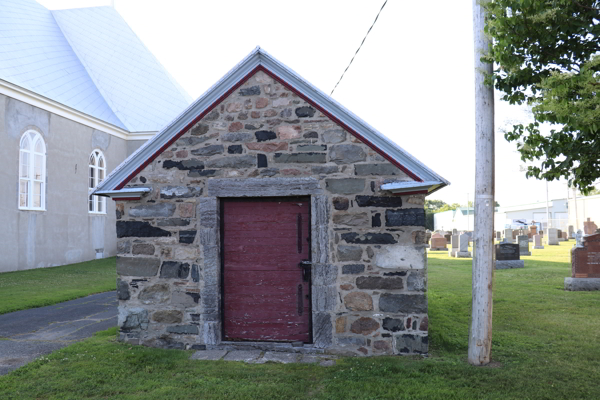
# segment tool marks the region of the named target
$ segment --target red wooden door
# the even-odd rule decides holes
[[[305,273],[300,265],[301,261],[310,259],[310,198],[284,198],[280,199],[226,199],[222,200],[223,268],[223,320],[225,340],[276,341],[301,341],[307,343],[311,342],[310,269]]]

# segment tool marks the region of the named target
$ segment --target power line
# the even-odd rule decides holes
[[[348,69],[352,63],[354,59],[360,50],[366,39],[368,35],[377,21],[380,14],[383,9],[387,3],[387,0],[385,0],[375,19],[373,23],[367,32],[361,43],[359,47],[350,61],[350,62],[342,74],[340,78],[331,92],[330,95],[331,96],[341,81],[345,74]]]

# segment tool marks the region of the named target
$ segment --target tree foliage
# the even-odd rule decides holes
[[[527,167],[526,176],[550,181],[563,177],[585,194],[592,189],[593,182],[600,177],[600,101],[597,96],[600,86],[600,0],[489,0],[485,5],[487,12],[486,31],[493,39],[489,54],[484,60],[497,63],[493,75],[494,87],[503,92],[503,99],[513,104],[526,104],[532,106],[535,122],[526,125],[518,124],[505,134],[506,140],[516,142],[523,161],[542,161],[537,165]],[[548,135],[540,132],[541,123],[549,123],[553,128]]]

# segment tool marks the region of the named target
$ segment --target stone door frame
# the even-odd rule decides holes
[[[330,312],[334,311],[336,303],[337,266],[329,264],[329,200],[315,178],[248,178],[244,179],[208,179],[206,187],[207,197],[199,198],[197,209],[198,228],[200,243],[204,257],[201,297],[202,310],[201,319],[204,344],[213,348],[226,347],[229,342],[222,342],[222,321],[221,244],[221,221],[220,198],[257,197],[279,197],[306,196],[311,198],[311,248],[312,270],[311,294],[312,312],[312,332],[313,344],[308,346],[317,349],[321,349],[331,346],[333,334],[333,323]],[[244,342],[260,348],[261,343],[267,348],[274,344],[270,342]]]

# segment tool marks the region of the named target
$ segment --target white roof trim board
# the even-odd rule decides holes
[[[381,187],[382,190],[386,190],[399,194],[403,193],[423,190],[423,191],[427,190],[427,195],[439,189],[444,186],[438,181],[427,181],[425,182],[396,182],[383,184]]]
[[[124,188],[120,190],[115,190],[97,191],[99,190],[94,191],[94,194],[100,196],[110,197],[116,200],[120,198],[140,198],[147,193],[148,193],[152,190],[150,188],[142,187],[137,187],[133,188]]]
[[[311,102],[360,135],[389,157],[394,160],[422,181],[406,182],[406,184],[420,184],[424,182],[438,185],[435,190],[450,184],[447,180],[434,172],[396,144],[345,108],[329,96],[310,84],[296,73],[259,47],[257,47],[246,57],[195,101],[153,138],[147,142],[116,168],[112,172],[99,186],[97,191],[113,190],[123,186],[144,163],[152,157],[174,137],[190,124],[201,114],[213,105],[233,88],[252,71],[259,67],[264,68],[281,79],[304,96]],[[422,185],[412,187],[424,190]]]

